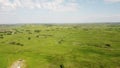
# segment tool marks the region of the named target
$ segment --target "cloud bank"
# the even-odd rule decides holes
[[[38,9],[46,9],[54,11],[76,11],[78,9],[78,5],[75,1],[74,3],[73,0],[68,1],[70,2],[65,2],[65,0],[0,0],[0,10],[14,10],[20,8],[33,9],[37,8]]]
[[[45,9],[53,11],[77,11],[79,9],[80,5],[77,0],[0,0],[0,11],[6,11],[15,10],[20,8],[31,9]],[[105,2],[111,3],[115,3],[120,2],[120,0],[102,0]],[[85,2],[92,2],[90,1],[95,2],[99,0],[97,0],[84,0]],[[83,0],[79,0],[82,2]]]

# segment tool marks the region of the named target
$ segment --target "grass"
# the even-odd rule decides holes
[[[71,68],[120,68],[120,24],[88,24],[68,25],[37,25],[34,24],[30,25],[14,25],[8,26],[10,25],[4,26],[0,26],[0,31],[5,30],[9,31],[12,30],[13,34],[9,35],[7,35],[4,33],[0,33],[1,36],[2,34],[4,38],[0,38],[0,68],[9,68],[13,62],[14,63],[16,60],[20,59],[24,59],[26,62],[26,68]],[[10,44],[12,43],[10,42],[16,42],[14,43]],[[109,46],[105,45],[108,44],[109,44]]]

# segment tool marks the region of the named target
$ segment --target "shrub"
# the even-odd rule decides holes
[[[12,33],[7,33],[7,35],[12,35]]]
[[[1,36],[0,37],[2,39],[5,37]]]
[[[14,42],[10,42],[9,44],[16,45],[23,46],[25,45],[20,43]]]
[[[20,43],[16,43],[16,45],[22,45]]]
[[[1,36],[3,36],[3,34],[0,35]]]
[[[20,43],[16,43],[16,45],[23,46],[24,46],[24,45]]]
[[[39,35],[36,35],[37,38],[39,38]]]
[[[29,32],[27,33],[31,34],[33,33]]]
[[[105,44],[106,47],[111,47],[111,45],[109,44]]]
[[[12,44],[15,45],[17,43],[15,42],[11,42],[8,44]]]
[[[20,44],[20,46],[25,46],[22,44]]]
[[[31,40],[30,36],[29,38],[28,36],[28,40]]]
[[[65,40],[62,39],[57,42],[60,44]]]
[[[64,65],[62,64],[61,63],[60,68],[64,68]]]
[[[42,30],[34,30],[34,32],[38,33]]]

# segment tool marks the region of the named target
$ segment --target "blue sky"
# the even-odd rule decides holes
[[[0,24],[4,24],[21,23],[77,23],[100,22],[120,22],[120,0],[0,0]]]

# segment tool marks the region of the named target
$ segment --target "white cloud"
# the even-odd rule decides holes
[[[79,8],[77,6],[79,5],[72,3],[70,3],[65,5],[59,5],[55,7],[57,8],[50,8],[54,11],[75,11]]]
[[[58,11],[73,11],[77,10],[77,9],[79,5],[76,4],[78,3],[73,2],[75,3],[71,2],[74,0],[70,0],[72,1],[68,3],[66,2],[64,1],[66,0],[50,0],[52,1],[48,0],[43,0],[45,1],[41,0],[33,0],[35,1],[31,0],[13,0],[13,2],[12,2],[9,0],[0,0],[0,10],[12,10],[20,8],[25,8],[32,9],[36,8],[40,9],[41,8],[50,10],[55,11],[53,10]]]
[[[104,0],[105,2],[109,2],[113,3],[120,2],[120,0]]]
[[[54,2],[59,4],[64,2],[64,0],[55,0]]]

